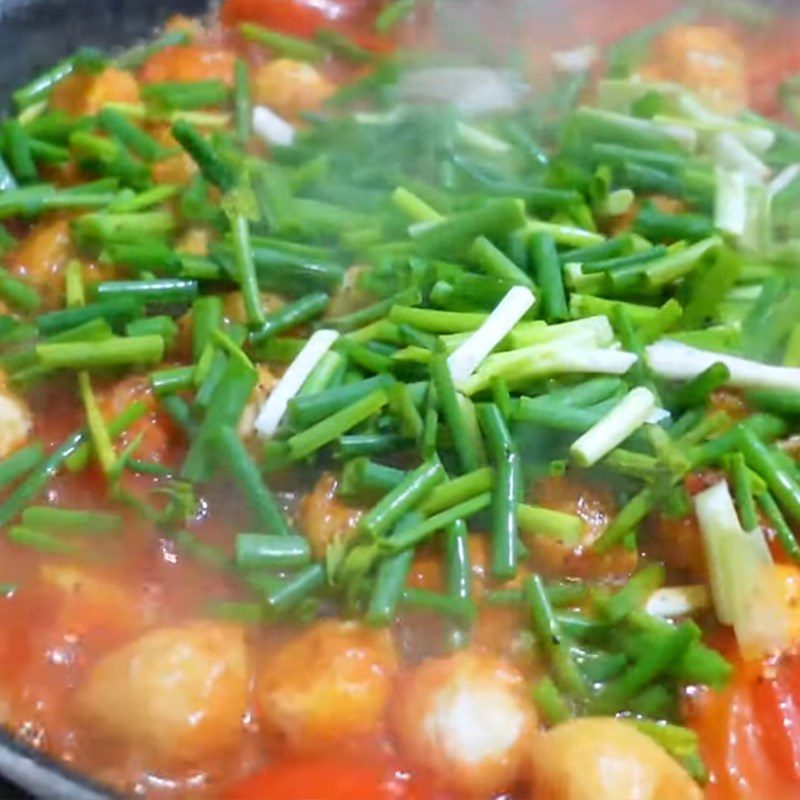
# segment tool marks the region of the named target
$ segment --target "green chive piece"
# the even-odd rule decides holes
[[[517,515],[519,526],[523,533],[532,536],[542,536],[554,539],[569,547],[576,547],[582,542],[584,527],[583,520],[577,516],[538,506],[534,506],[521,503],[517,507]]]
[[[42,460],[44,453],[40,443],[36,442],[16,451],[0,462],[0,490],[10,485],[30,471],[38,463]]]
[[[218,447],[218,451],[242,490],[251,508],[254,523],[261,529],[272,532],[274,536],[288,536],[292,534],[291,528],[276,499],[265,483],[258,469],[234,429],[228,426],[222,426],[212,438]],[[237,559],[239,554],[237,538]]]
[[[150,335],[133,337],[112,337],[106,340],[87,344],[78,342],[74,343],[42,344],[36,346],[36,353],[42,365],[54,369],[67,369],[86,370],[101,369],[114,366],[151,364],[161,361],[164,355],[165,344],[163,337]]]
[[[531,615],[533,629],[539,644],[547,656],[552,666],[555,680],[560,689],[569,695],[579,699],[586,699],[589,694],[589,687],[573,657],[569,644],[548,598],[544,584],[539,576],[530,576],[524,581],[524,593]]]
[[[303,61],[316,62],[323,60],[325,56],[325,49],[305,39],[278,32],[252,23],[242,23],[238,28],[245,39],[264,45],[278,55]]]
[[[386,540],[385,549],[389,552],[399,552],[410,547],[413,547],[425,541],[435,532],[445,530],[459,520],[466,520],[483,511],[491,505],[491,494],[487,492],[479,495],[434,515],[402,532],[395,531],[393,535]]]
[[[50,480],[61,468],[66,460],[87,439],[87,433],[80,431],[71,435],[44,458],[0,505],[0,525],[4,525],[13,519],[43,490]]]
[[[357,401],[315,424],[311,427],[291,437],[288,443],[293,460],[304,459],[326,445],[334,441],[349,430],[364,422],[387,405],[389,398],[385,391],[379,389],[371,392]]]
[[[755,472],[763,478],[778,500],[795,520],[800,522],[800,485],[793,475],[779,463],[769,449],[750,428],[743,425],[738,427],[737,436],[747,463]]]
[[[363,517],[360,523],[360,530],[373,537],[384,536],[407,513],[416,509],[434,487],[444,479],[445,475],[444,469],[438,459],[431,459],[406,476],[402,482],[381,499],[377,505]]]
[[[58,508],[50,506],[30,506],[22,514],[21,519],[22,525],[28,528],[45,531],[55,531],[59,533],[72,532],[87,534],[98,534],[119,533],[122,529],[122,518],[116,515],[102,512]]]
[[[178,120],[172,127],[172,135],[197,164],[203,176],[210,182],[223,191],[228,191],[234,188],[237,180],[234,168],[222,158],[202,135],[194,125],[184,120]]]
[[[82,399],[87,419],[87,426],[89,430],[94,451],[106,475],[110,475],[114,470],[117,459],[110,435],[91,385],[89,374],[85,372],[81,372],[78,377],[80,395]]]
[[[531,258],[536,268],[536,273],[542,297],[541,299],[544,318],[549,322],[558,322],[570,319],[563,279],[562,271],[553,237],[545,233],[537,233],[530,237],[529,245],[531,253]]]
[[[187,44],[190,40],[188,33],[184,31],[176,30],[164,33],[153,40],[132,48],[121,55],[116,60],[116,65],[121,69],[135,69],[139,67],[155,54],[169,47]]]
[[[240,58],[236,60],[234,84],[235,130],[238,143],[240,147],[245,148],[250,138],[251,121],[250,77],[247,62]]]
[[[134,401],[119,414],[105,424],[109,434],[112,438],[118,436],[147,414],[148,408],[147,404],[141,401]],[[85,469],[89,462],[93,449],[92,441],[88,440],[79,444],[72,453],[65,458],[65,465],[70,472],[77,472]]]
[[[522,489],[521,463],[506,423],[498,407],[492,403],[478,406],[479,418],[495,468],[495,481],[492,493],[492,573],[496,578],[507,579],[514,577],[517,571],[518,537],[517,509]]]
[[[293,568],[306,566],[311,560],[311,552],[308,540],[301,536],[252,533],[241,533],[236,536],[235,547],[235,558],[237,567],[246,570],[265,568]]]
[[[242,294],[248,323],[252,326],[264,326],[265,318],[252,255],[252,246],[250,238],[250,229],[248,221],[242,213],[234,213],[232,220],[233,237],[237,276]],[[257,343],[271,334],[266,334],[253,340]],[[279,328],[276,333],[286,328]]]
[[[271,337],[309,321],[322,314],[327,307],[330,299],[327,294],[320,292],[310,294],[267,315],[262,315],[262,321],[259,327],[250,335],[250,341],[257,345],[262,343]]]
[[[480,466],[480,456],[472,436],[455,388],[447,361],[447,355],[441,352],[433,355],[431,359],[430,368],[432,381],[436,391],[436,396],[441,412],[451,431],[454,447],[458,456],[462,472],[467,473],[474,471]]]
[[[236,426],[257,382],[257,375],[250,365],[237,358],[230,358],[224,368],[221,376],[210,397],[204,418],[192,441],[181,471],[181,477],[194,482],[208,479],[212,471],[212,457],[214,453],[214,436],[225,426]]]
[[[45,553],[65,555],[77,553],[78,550],[74,543],[66,541],[57,536],[43,531],[22,526],[14,526],[8,530],[7,535],[8,539],[15,544],[37,550]]]

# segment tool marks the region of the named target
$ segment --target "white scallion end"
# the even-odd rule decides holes
[[[269,144],[284,146],[290,145],[294,142],[295,131],[294,127],[270,109],[264,106],[254,106],[252,116],[253,132]]]
[[[440,221],[432,220],[423,221],[412,223],[408,228],[408,233],[411,238],[416,238],[440,224]]]
[[[625,351],[607,348],[608,349],[585,347],[578,350],[574,342],[569,342],[563,349],[559,349],[552,359],[557,368],[554,373],[577,373],[621,375],[626,373],[637,361],[636,354]]]
[[[716,615],[721,623],[733,625],[740,651],[746,658],[761,657],[769,652],[783,650],[790,642],[786,607],[776,585],[771,554],[761,528],[747,533],[741,527],[727,483],[722,481],[694,497],[696,512],[705,547],[709,571],[711,592]]]
[[[629,78],[623,79],[605,79],[598,82],[597,89],[597,104],[600,108],[619,113],[630,114],[632,105],[637,101],[651,93],[658,93],[671,105],[686,92],[685,87],[675,83],[663,81],[646,81],[636,74]]]
[[[725,116],[709,109],[695,95],[685,92],[677,97],[677,109],[679,113],[703,125],[703,130],[730,133],[746,147],[756,153],[764,153],[774,145],[776,138],[775,133],[768,128],[744,123],[734,117]]]
[[[564,266],[563,270],[565,283],[569,288],[574,289],[578,284],[583,276],[582,268],[582,264],[578,262],[567,262]]]
[[[354,113],[353,116],[356,121],[362,124],[381,125],[388,125],[397,122],[401,117],[400,110],[396,108],[389,112],[368,112],[364,111]]]
[[[709,592],[705,585],[689,585],[685,586],[664,587],[653,592],[648,599],[645,606],[645,611],[652,616],[667,618],[674,618],[688,615],[707,608],[710,602]]]
[[[771,129],[755,126],[744,125],[732,131],[733,135],[747,147],[752,151],[758,154],[766,153],[775,143],[777,136]]]
[[[460,346],[448,357],[448,365],[454,381],[457,385],[466,381],[481,363],[514,327],[534,304],[535,298],[531,290],[523,286],[515,286],[510,290],[480,327]]]
[[[555,52],[552,55],[552,62],[557,72],[572,74],[577,74],[589,71],[599,58],[599,53],[597,47],[591,43],[568,50]]]
[[[567,347],[603,348],[611,346],[614,341],[614,331],[606,315],[597,315],[563,323],[548,325],[538,321],[520,323],[509,335],[510,349],[514,349],[553,342],[557,342]]]
[[[635,200],[635,194],[629,189],[623,189],[613,190],[600,205],[600,211],[605,215],[612,217],[620,216],[628,212],[632,206]]]
[[[728,292],[725,297],[725,302],[733,302],[748,303],[756,301],[760,295],[763,288],[761,284],[746,286],[739,286],[735,287]]]
[[[726,549],[723,542],[730,537],[738,538],[743,532],[727,483],[723,480],[694,497],[695,510],[705,547],[709,567],[711,592],[717,617],[723,624],[732,624],[734,620],[733,600],[734,588],[724,553]]]
[[[800,164],[795,163],[788,166],[775,176],[769,184],[768,189],[769,198],[774,198],[792,184],[800,175]]]
[[[490,134],[474,126],[462,122],[458,122],[456,127],[457,135],[461,142],[490,156],[500,156],[507,155],[511,150],[511,145],[504,140]]]
[[[800,368],[766,365],[756,361],[700,349],[676,341],[662,340],[646,348],[646,357],[650,368],[660,377],[677,381],[691,380],[715,363],[724,363],[730,371],[729,384],[747,389],[768,389],[800,391]]]
[[[48,104],[48,100],[45,100],[28,106],[18,113],[18,121],[23,125],[26,125],[39,117],[47,108]]]
[[[664,421],[671,419],[671,413],[667,410],[657,406],[646,421],[649,424],[659,424]]]
[[[739,241],[742,246],[755,252],[763,252],[770,248],[772,227],[771,216],[771,200],[767,186],[763,184],[751,184],[747,189],[746,212],[747,217],[744,234]]]
[[[584,467],[592,466],[623,442],[635,431],[645,423],[656,408],[655,396],[648,388],[636,387],[630,392],[602,419],[574,443],[569,450],[575,462]]]
[[[549,342],[489,356],[479,369],[458,388],[468,396],[487,388],[495,377],[505,377],[511,385],[515,385],[520,379],[529,380],[555,375],[576,373],[622,375],[629,371],[638,358],[635,354],[619,350],[598,348],[571,340],[567,342]]]
[[[698,130],[688,125],[683,124],[671,118],[663,118],[658,116],[653,119],[652,124],[670,137],[679,144],[686,150],[693,153],[697,151],[699,140]]]
[[[726,120],[723,116],[709,109],[694,95],[686,91],[677,96],[677,109],[679,113],[693,120],[711,125],[717,125]]]
[[[747,223],[747,180],[744,172],[740,170],[730,170],[718,166],[715,173],[716,183],[714,214],[714,222],[717,228],[738,238],[744,235]]]
[[[730,133],[720,133],[715,136],[713,146],[715,156],[718,165],[727,169],[742,171],[750,182],[757,183],[762,183],[769,177],[770,169],[735,136]]]
[[[339,337],[339,332],[331,330],[319,330],[312,335],[302,350],[291,364],[258,413],[254,426],[257,433],[264,438],[272,436],[278,429],[291,399],[299,392],[313,370]]]

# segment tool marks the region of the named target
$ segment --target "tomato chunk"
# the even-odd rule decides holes
[[[765,662],[738,662],[730,685],[722,692],[706,692],[694,702],[690,710],[691,724],[700,735],[704,758],[711,774],[711,781],[706,793],[707,800],[748,800],[755,797],[786,798],[800,796],[800,654],[793,652]]]
[[[294,759],[275,763],[232,787],[225,796],[226,800],[431,800],[436,796],[429,786],[422,786],[421,781],[386,765],[350,762],[331,755],[313,758]]]
[[[798,34],[797,25],[790,28],[791,35],[780,33],[770,38],[767,46],[753,50],[749,61],[750,67],[748,75],[752,102],[756,110],[767,115],[775,115],[780,111],[779,88],[782,81],[800,71],[800,52],[796,44]]]
[[[372,28],[373,19],[381,5],[373,0],[225,0],[221,12],[222,24],[232,28],[242,22],[251,22],[292,35],[310,38],[321,28],[331,28],[339,30],[363,47],[380,52],[391,49],[386,39],[373,33]]]
[[[221,13],[223,24],[234,25],[243,21],[253,22],[299,36],[311,36],[320,27],[351,20],[363,15],[370,4],[368,0],[226,0]]]

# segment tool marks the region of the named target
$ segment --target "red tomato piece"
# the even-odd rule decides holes
[[[701,737],[704,758],[711,773],[711,781],[707,791],[707,800],[749,800],[756,797],[784,798],[800,796],[800,654],[790,652],[775,660],[761,663],[736,663],[734,677],[729,686],[720,693],[708,692],[699,698],[690,710],[690,722]]]
[[[222,8],[221,15],[223,24],[232,26],[244,21],[253,22],[298,36],[311,37],[318,28],[353,21],[360,17],[364,16],[370,5],[375,6],[370,0],[226,0]]]
[[[789,46],[782,37],[769,43],[768,47],[758,51],[757,56],[750,57],[749,68],[750,95],[753,106],[763,114],[774,115],[779,111],[779,86],[784,79],[800,72],[800,51],[793,40]]]
[[[224,800],[430,800],[435,796],[433,791],[420,785],[419,780],[380,764],[359,763],[343,760],[334,756],[317,757],[287,760],[274,763],[228,790]]]
[[[221,18],[224,25],[232,27],[244,21],[253,22],[284,33],[310,39],[319,28],[334,28],[354,40],[358,45],[376,52],[386,52],[392,49],[389,40],[374,33],[373,28],[374,18],[381,4],[373,0],[225,0],[221,12]]]

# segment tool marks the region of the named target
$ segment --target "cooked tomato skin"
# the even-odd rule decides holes
[[[690,703],[689,722],[700,736],[703,756],[711,774],[711,780],[706,792],[706,800],[751,800],[755,798],[786,798],[800,796],[800,652],[794,651],[764,662],[745,662],[733,659],[735,666],[734,676],[728,687],[720,692],[705,692]]]
[[[363,17],[371,6],[377,5],[369,0],[226,0],[222,8],[221,15],[223,24],[231,26],[243,21],[253,22],[298,36],[311,37],[318,28],[350,22]]]
[[[769,48],[764,51],[759,51],[759,59],[751,58],[749,76],[751,99],[755,109],[766,115],[773,115],[779,113],[780,105],[778,87],[784,79],[800,71],[800,50],[796,45],[797,31],[795,26],[791,43],[786,42],[784,35],[770,41]]]
[[[383,765],[345,761],[335,756],[322,756],[314,758],[295,759],[277,762],[230,788],[226,794],[224,800],[431,800],[438,796],[433,789],[416,778],[410,778],[387,765]]]
[[[376,0],[225,0],[221,12],[223,26],[234,27],[242,22],[253,22],[284,33],[309,39],[321,28],[339,30],[362,47],[378,52],[389,52],[393,47],[388,39],[376,34],[373,29],[374,18],[382,4]]]

